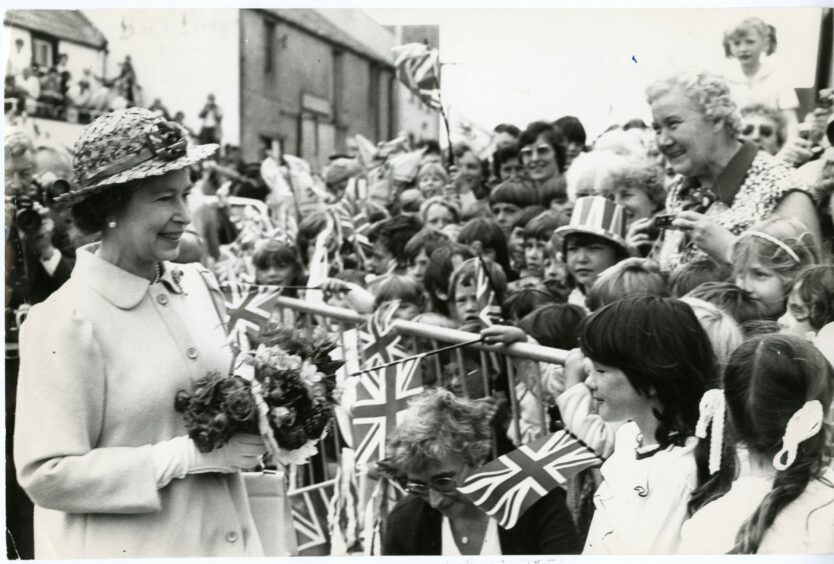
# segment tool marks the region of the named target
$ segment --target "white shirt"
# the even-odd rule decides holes
[[[638,461],[636,450],[639,445],[639,428],[633,421],[622,425],[616,434],[614,453],[601,467],[603,481],[594,496],[595,510],[583,554],[669,554],[677,552],[681,527],[687,516],[687,503],[698,482],[694,449],[698,440],[690,436],[684,446],[670,446]]]
[[[684,525],[681,532],[682,539],[679,552],[683,554],[724,554],[733,548],[738,530],[759,506],[764,498],[772,489],[773,477],[745,476],[742,468],[742,476],[735,480],[726,494],[702,507]],[[812,480],[800,496],[781,511],[776,517],[773,524],[764,534],[758,554],[776,553],[809,554],[834,552],[834,488],[818,480]],[[834,471],[830,467],[823,476],[834,485]]]
[[[498,534],[498,523],[491,517],[488,521],[483,543],[481,549],[478,555],[483,556],[498,556],[502,555],[500,543],[500,538]],[[460,552],[454,538],[448,517],[443,516],[442,524],[441,543],[441,548],[442,556],[461,556]]]
[[[753,104],[761,104],[781,110],[795,109],[800,105],[794,89],[783,77],[783,73],[778,71],[774,62],[770,57],[762,60],[760,68],[757,74],[750,78],[745,75],[737,61],[728,70],[727,74],[731,95],[738,105],[740,109]]]

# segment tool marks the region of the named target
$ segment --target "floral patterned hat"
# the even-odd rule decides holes
[[[139,179],[161,175],[187,167],[208,157],[217,150],[218,144],[190,146],[186,131],[177,123],[165,120],[155,113],[143,108],[129,108],[101,116],[84,129],[75,144],[73,161],[75,189],[55,199],[57,204],[72,205],[109,187]]]

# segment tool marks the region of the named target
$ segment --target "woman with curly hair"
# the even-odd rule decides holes
[[[823,327],[834,322],[834,265],[826,264],[822,265],[811,266],[803,270],[795,279],[788,299],[785,313],[778,320],[781,333],[812,339],[820,332]]]
[[[398,473],[405,477],[406,496],[389,513],[383,540],[382,555],[436,555],[577,554],[581,546],[565,502],[565,490],[556,488],[533,505],[521,516],[514,528],[506,530],[456,490],[474,470],[486,463],[490,456],[492,428],[490,422],[488,403],[459,398],[447,390],[435,389],[426,392],[414,400],[389,440],[387,463]]]
[[[810,187],[796,180],[790,167],[758,149],[754,143],[738,141],[740,119],[727,82],[723,77],[707,72],[679,72],[655,82],[647,88],[647,100],[651,107],[658,147],[670,165],[680,176],[669,188],[665,212],[675,216],[669,229],[664,230],[657,257],[664,271],[670,271],[680,264],[705,253],[722,262],[729,262],[729,251],[735,238],[743,231],[777,213],[800,221],[818,238],[820,229]]]

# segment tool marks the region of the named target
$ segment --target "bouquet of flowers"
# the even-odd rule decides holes
[[[175,409],[184,415],[187,432],[201,452],[209,452],[221,446],[238,432],[258,433],[262,436],[274,461],[284,464],[301,464],[317,452],[316,445],[322,439],[333,416],[335,373],[343,363],[329,358],[337,344],[320,328],[315,328],[310,336],[307,331],[270,326],[261,333],[257,348],[239,356],[238,374],[224,375],[215,371],[194,382],[191,391],[180,390],[175,399]]]

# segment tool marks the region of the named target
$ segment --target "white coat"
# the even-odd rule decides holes
[[[175,393],[210,370],[229,371],[231,358],[223,328],[198,265],[165,265],[164,281],[154,285],[94,255],[97,244],[79,248],[76,266],[69,281],[46,301],[32,308],[21,335],[21,362],[14,455],[20,484],[35,503],[35,558],[163,557],[194,556],[259,556],[263,552],[251,515],[241,474],[198,474],[175,480],[158,490],[149,445],[186,434],[182,416],[173,408]],[[182,271],[181,289],[173,282],[173,269]]]

